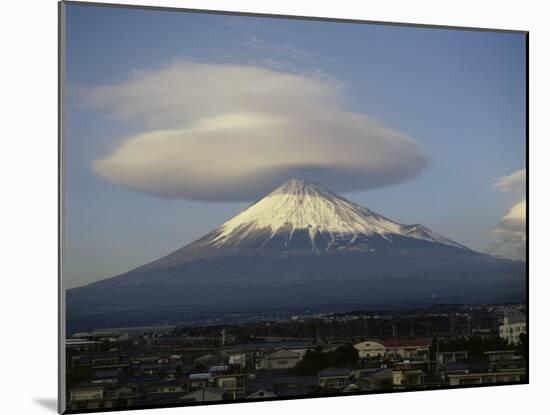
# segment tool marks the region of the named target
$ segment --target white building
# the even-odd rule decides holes
[[[423,359],[427,359],[429,352],[429,348],[431,344],[431,339],[419,339],[405,340],[394,339],[390,340],[364,341],[354,345],[354,347],[358,352],[360,358],[381,358],[385,356],[403,359],[410,359],[414,358]]]
[[[295,367],[296,365],[301,359],[300,353],[289,350],[282,349],[274,352],[265,356],[262,363],[262,369],[289,369]]]
[[[228,361],[229,365],[238,366],[242,369],[244,369],[247,365],[247,361],[248,361],[246,353],[239,353],[237,354],[233,354],[229,355],[229,357]]]
[[[499,333],[500,337],[506,340],[510,344],[519,344],[521,334],[526,334],[527,330],[525,315],[516,309],[509,309],[504,312],[503,324],[499,328]]]

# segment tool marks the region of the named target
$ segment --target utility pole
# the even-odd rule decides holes
[[[226,342],[226,331],[224,327],[221,332],[222,338],[221,337],[222,342],[222,346],[225,346]]]
[[[432,344],[428,345],[428,368],[427,366],[429,376],[432,376],[431,371],[431,345]]]

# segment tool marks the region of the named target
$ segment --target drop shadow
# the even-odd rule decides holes
[[[43,407],[55,413],[57,413],[58,408],[57,407],[57,399],[53,398],[36,398],[35,397],[34,402]]]

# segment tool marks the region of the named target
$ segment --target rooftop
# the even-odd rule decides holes
[[[330,369],[325,369],[319,372],[319,377],[325,377],[344,376],[349,376],[353,370],[354,369],[348,368],[328,368]]]

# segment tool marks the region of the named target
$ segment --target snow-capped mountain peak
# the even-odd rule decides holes
[[[274,237],[285,238],[287,243],[292,240],[297,231],[301,232],[307,231],[312,249],[319,248],[316,241],[321,236],[329,241],[323,245],[323,249],[330,249],[336,241],[348,240],[348,245],[356,241],[359,236],[362,240],[377,235],[391,242],[392,237],[396,235],[463,248],[465,247],[442,236],[420,225],[403,225],[332,193],[328,188],[318,183],[303,180],[291,179],[248,208],[216,229],[210,242],[214,247],[235,246],[248,239],[255,238],[260,234],[264,236],[264,244]]]

